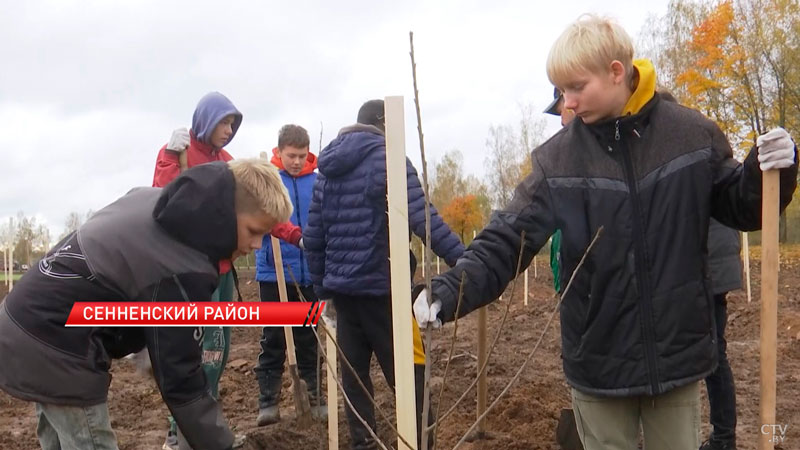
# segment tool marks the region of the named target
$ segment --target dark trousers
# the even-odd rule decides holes
[[[715,307],[715,319],[716,325],[719,361],[718,368],[706,378],[710,409],[710,421],[713,427],[711,441],[722,443],[735,443],[735,430],[737,419],[735,388],[733,376],[726,352],[727,344],[725,337],[725,331],[727,319],[727,308],[726,293],[714,295]]]
[[[282,377],[286,355],[286,345],[284,329],[280,327],[264,327],[262,332],[261,349],[255,371],[260,390],[259,401],[259,408],[265,408],[279,403],[282,384]],[[318,375],[317,371],[319,354],[317,341],[312,329],[308,327],[292,327],[299,375],[306,383],[313,406],[321,396],[317,391]],[[260,282],[260,297],[262,302],[280,302],[278,283]],[[300,301],[297,289],[294,285],[287,284],[288,301],[293,302]],[[306,301],[315,301],[316,297],[311,286],[299,287]]]
[[[342,362],[342,383],[344,391],[358,413],[377,434],[374,407],[370,399],[375,396],[370,376],[370,365],[373,352],[388,384],[394,390],[395,382],[394,375],[393,334],[391,300],[389,296],[377,297],[351,296],[335,295],[334,302],[337,314],[337,341],[345,356],[357,373],[358,379]],[[357,450],[378,448],[368,431],[356,417],[349,406],[346,410],[353,450]],[[421,433],[421,417],[423,396],[424,364],[415,364],[417,440],[418,446]],[[359,378],[371,395],[366,395],[358,383]],[[429,415],[429,425],[432,416]]]

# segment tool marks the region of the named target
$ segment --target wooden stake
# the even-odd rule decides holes
[[[14,280],[14,262],[13,257],[14,251],[13,244],[9,249],[9,276],[10,274],[9,278],[8,276],[9,284],[8,290],[10,293],[13,288]]]
[[[338,436],[338,396],[336,378],[338,375],[337,349],[334,337],[335,333],[335,328],[328,328],[332,331],[326,336],[326,353],[329,364],[327,372],[328,432],[328,450],[339,449]],[[329,327],[326,321],[325,326]]]
[[[774,448],[773,432],[776,416],[776,367],[777,345],[777,310],[779,255],[778,239],[779,235],[779,171],[771,170],[763,173],[762,205],[761,276],[761,323],[760,344],[761,362],[760,369],[761,381],[759,450],[770,450]]]
[[[529,288],[528,283],[528,270],[527,268],[524,272],[524,306],[528,306],[528,299],[529,291],[528,293]]]
[[[477,404],[476,417],[480,419],[487,407],[488,391],[486,374],[488,370],[480,371],[485,364],[487,356],[487,308],[484,306],[478,310],[478,346],[477,350],[478,356],[478,361],[477,368],[479,377],[477,387]],[[485,422],[481,419],[476,429],[478,437],[482,437],[485,432]]]
[[[400,436],[413,446],[412,450],[416,450],[416,415],[412,328],[415,324],[409,302],[411,295],[408,243],[409,232],[408,223],[408,205],[406,171],[405,132],[403,97],[398,96],[385,97],[388,217],[389,221],[389,251],[391,271],[392,311],[397,428]],[[398,449],[410,448],[398,438]]]
[[[312,421],[308,391],[304,381],[300,379],[297,365],[295,348],[292,327],[284,327],[289,372],[292,379],[294,397],[296,408],[296,415],[299,423],[304,426],[309,425]],[[288,302],[288,298],[286,286],[279,240],[271,235],[271,240],[280,300],[282,302]]]
[[[742,247],[744,263],[744,274],[745,278],[747,299],[748,303],[750,303],[752,299],[751,290],[750,269],[749,246],[749,240],[747,232],[742,232]]]
[[[536,256],[534,256],[533,259],[534,275],[534,279],[538,279],[538,270],[536,260]]]

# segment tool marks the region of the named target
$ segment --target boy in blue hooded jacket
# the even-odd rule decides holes
[[[316,178],[317,157],[309,151],[310,138],[307,131],[301,126],[289,124],[280,128],[277,147],[273,149],[272,164],[277,167],[295,209],[290,220],[292,224],[302,229],[307,223],[313,185]],[[260,393],[257,425],[262,426],[278,422],[280,418],[279,404],[286,353],[286,343],[283,329],[279,327],[263,327],[261,347],[255,371]],[[296,327],[292,329],[296,348],[297,364],[300,375],[306,383],[312,406],[312,415],[317,418],[326,418],[327,410],[318,387],[318,349],[313,330],[307,327]],[[289,301],[316,301],[307,264],[301,248],[282,242],[280,246]],[[261,249],[256,251],[256,279],[259,283],[261,302],[280,302],[279,290],[271,240],[269,236],[265,236]]]

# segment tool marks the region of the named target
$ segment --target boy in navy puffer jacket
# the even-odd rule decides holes
[[[384,107],[382,100],[370,100],[359,109],[358,123],[341,130],[338,137],[320,153],[319,164],[320,173],[315,184],[308,220],[303,236],[312,281],[319,298],[332,299],[337,312],[337,340],[347,358],[372,395],[372,385],[369,375],[370,361],[374,351],[388,384],[394,387],[394,379],[388,236]],[[431,237],[433,251],[452,266],[465,250],[463,246],[431,205]],[[425,198],[415,169],[407,159],[408,209],[411,232],[425,239]],[[361,417],[375,430],[375,421],[372,403],[364,394],[352,372],[344,369],[342,376],[344,390]],[[417,391],[417,431],[421,430],[422,386],[425,358],[419,330],[414,326],[414,356]],[[353,449],[370,449],[376,446],[368,431],[348,408],[347,413]]]

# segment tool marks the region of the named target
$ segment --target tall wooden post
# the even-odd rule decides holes
[[[762,206],[762,236],[761,291],[760,368],[761,382],[759,443],[758,450],[770,450],[774,448],[774,428],[776,416],[776,367],[777,345],[777,308],[779,257],[779,171],[771,170],[763,173]]]
[[[523,282],[524,288],[524,306],[528,306],[529,287],[528,282],[529,284],[528,277],[528,269],[526,269],[523,274],[524,278],[524,284]]]
[[[410,306],[411,292],[410,282],[411,278],[408,245],[409,230],[408,225],[408,206],[406,172],[405,131],[403,97],[398,96],[385,97],[387,184],[389,230],[389,250],[391,271],[392,315],[394,345],[396,412],[398,433],[416,450],[416,418],[415,387],[413,359],[413,331],[411,327],[415,325]],[[398,437],[398,449],[410,448]]]
[[[338,376],[337,370],[338,366],[337,349],[334,337],[336,333],[335,327],[330,327],[331,334],[326,337],[326,353],[329,364],[327,372],[328,430],[328,450],[336,450],[339,448],[338,437],[338,397],[336,377]],[[325,327],[330,326],[325,321]]]
[[[749,240],[747,232],[742,232],[742,248],[744,264],[744,273],[746,288],[747,300],[749,304],[752,299],[751,290],[750,269],[749,246]]]

